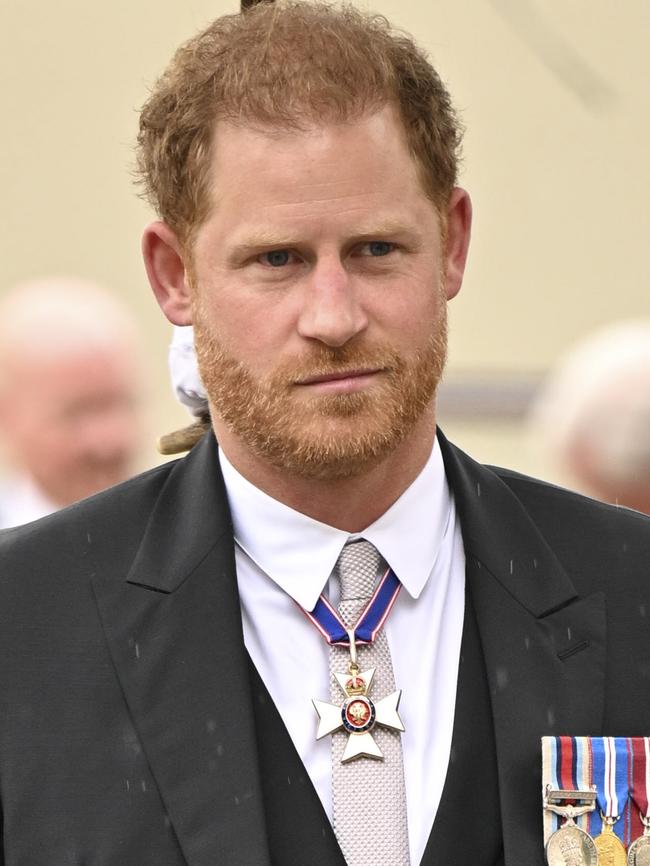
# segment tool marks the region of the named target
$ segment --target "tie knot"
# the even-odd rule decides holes
[[[347,542],[342,550],[336,565],[334,571],[340,582],[340,600],[351,614],[354,607],[359,610],[372,594],[376,578],[378,574],[381,558],[376,548],[369,542],[365,540]]]

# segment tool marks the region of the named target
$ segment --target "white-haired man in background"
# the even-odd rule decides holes
[[[568,483],[585,493],[603,501],[628,507],[650,514],[650,320],[619,322],[600,330],[577,344],[552,372],[533,408],[531,418],[534,431],[558,469],[566,474]]]
[[[135,327],[128,314],[111,294],[95,285],[73,278],[49,278],[18,285],[6,293],[0,304],[0,434],[9,470],[0,486],[0,527],[9,527],[37,519],[127,478],[132,472],[141,432],[139,368]]]

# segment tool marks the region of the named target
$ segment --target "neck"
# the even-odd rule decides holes
[[[416,478],[429,458],[435,439],[435,421],[432,414],[422,420],[409,436],[400,443],[391,454],[365,472],[355,477],[329,480],[307,478],[291,475],[254,455],[221,424],[215,422],[215,432],[220,446],[235,469],[251,483],[271,497],[296,510],[330,526],[349,532],[361,532],[387,511]]]

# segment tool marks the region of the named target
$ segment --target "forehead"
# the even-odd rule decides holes
[[[214,211],[229,209],[272,208],[278,220],[290,212],[292,216],[335,213],[360,206],[372,207],[372,202],[396,210],[402,206],[412,209],[415,198],[428,199],[419,178],[418,165],[409,150],[403,125],[397,111],[389,104],[378,110],[345,122],[313,123],[300,130],[287,130],[218,121],[216,125],[211,166],[211,192]]]
[[[7,384],[11,391],[22,397],[39,401],[60,402],[75,398],[81,394],[110,390],[128,392],[135,389],[137,377],[136,365],[126,346],[104,346],[74,347],[69,351],[47,351],[26,353],[23,357],[14,359],[8,366]]]

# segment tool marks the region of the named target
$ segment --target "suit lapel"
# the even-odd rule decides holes
[[[439,432],[446,470],[460,517],[467,562],[467,582],[474,601],[490,691],[495,732],[506,866],[543,864],[540,737],[549,734],[598,734],[604,713],[605,615],[602,593],[578,599],[571,580],[517,498],[496,474],[476,463],[449,444]]]
[[[212,866],[216,863],[269,863],[247,658],[244,648],[229,514],[213,436],[208,436],[188,456],[173,467],[151,513],[151,518],[128,575],[98,574],[94,580],[97,601],[114,662],[133,719],[169,817],[189,866]]]

